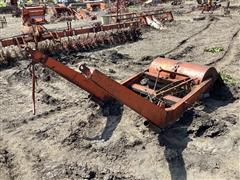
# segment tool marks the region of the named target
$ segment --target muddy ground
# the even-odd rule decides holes
[[[60,60],[76,70],[80,64],[85,63],[89,66],[99,69],[117,81],[121,81],[147,67],[155,56],[162,55],[184,61],[215,66],[225,79],[227,86],[217,87],[210,97],[203,99],[186,112],[179,121],[164,129],[149,129],[142,124],[146,120],[127,107],[117,103],[102,107],[89,100],[88,94],[51,71],[38,64],[37,71],[38,78],[37,93],[37,115],[32,115],[31,84],[31,78],[26,68],[30,61],[25,60],[17,61],[12,67],[5,67],[0,70],[0,179],[106,179],[170,179],[174,180],[197,179],[239,179],[240,162],[239,157],[240,134],[239,111],[239,92],[240,28],[240,19],[239,8],[232,8],[230,16],[221,16],[221,10],[217,11],[212,14],[205,14],[206,19],[194,22],[193,17],[198,16],[200,12],[195,11],[188,13],[192,6],[187,4],[184,8],[174,7],[175,21],[166,25],[167,29],[163,31],[144,29],[142,39],[136,42],[96,51],[62,56]],[[221,47],[224,51],[217,53],[205,52],[206,48]],[[235,0],[236,6],[240,4]]]

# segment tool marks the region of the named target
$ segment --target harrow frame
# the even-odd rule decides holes
[[[114,30],[120,30],[126,28],[136,28],[140,27],[140,23],[137,21],[130,21],[132,22],[127,22],[111,24],[107,25],[100,25],[96,26],[79,28],[73,29],[74,28],[69,28],[66,30],[60,31],[62,30],[54,31],[44,31],[41,35],[40,39],[37,41],[40,42],[46,40],[51,40],[58,39],[66,37],[74,36],[84,34],[94,33],[107,31]],[[5,47],[13,45],[18,46],[20,47],[24,45],[25,46],[30,42],[35,42],[35,38],[33,36],[29,36],[29,34],[24,34],[17,36],[8,38],[0,39],[0,43],[2,47]]]

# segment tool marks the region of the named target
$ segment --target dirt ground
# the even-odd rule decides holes
[[[222,11],[218,10],[212,14],[206,13],[204,20],[196,21],[192,17],[202,16],[199,11],[190,11],[193,5],[189,3],[182,8],[178,7],[173,7],[175,21],[166,25],[166,30],[160,31],[150,29],[144,29],[142,39],[136,42],[118,46],[112,48],[85,53],[74,54],[70,56],[63,55],[60,60],[76,70],[80,64],[85,63],[89,66],[99,69],[117,81],[121,81],[146,68],[156,56],[161,55],[183,61],[215,66],[226,81],[226,86],[217,89],[207,98],[203,99],[186,112],[180,120],[165,129],[157,130],[149,129],[142,124],[146,120],[127,107],[117,103],[102,107],[89,100],[88,94],[51,71],[38,64],[37,107],[37,115],[32,115],[31,84],[31,78],[26,68],[30,61],[24,60],[18,61],[10,67],[1,68],[0,73],[0,179],[102,179],[106,180],[117,179],[140,179],[144,180],[153,179],[170,179],[175,180],[198,179],[240,179],[240,158],[239,150],[240,140],[239,103],[240,21],[240,1],[232,1],[231,16],[221,16]],[[206,48],[221,47],[224,51],[217,53],[205,52]],[[10,33],[10,28],[1,29],[1,37]],[[15,23],[9,25],[13,33]]]

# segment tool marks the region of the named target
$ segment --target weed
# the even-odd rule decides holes
[[[214,54],[217,53],[224,51],[224,48],[220,47],[214,47],[210,48],[206,48],[205,47],[204,52],[210,52]]]
[[[227,74],[224,72],[220,72],[221,77],[225,83],[230,85],[235,86],[237,84],[237,80],[232,77],[228,74]]]

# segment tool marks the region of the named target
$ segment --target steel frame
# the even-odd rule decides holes
[[[66,30],[60,31],[62,30],[54,31],[44,31],[41,35],[39,42],[49,39],[47,40],[61,39],[59,38],[74,36],[84,34],[101,32],[115,30],[120,30],[126,28],[136,28],[140,26],[139,22],[137,21],[132,21],[130,22],[117,23],[115,24],[103,25],[88,27],[80,28],[72,29],[74,28],[69,28]],[[30,42],[35,42],[35,38],[33,36],[29,36],[29,34],[24,34],[22,35],[8,38],[0,39],[0,45],[1,43],[2,47],[5,47],[13,45],[21,47],[23,45],[25,45]]]
[[[96,98],[102,101],[107,101],[112,99],[116,99],[129,107],[144,117],[153,124],[160,127],[164,127],[180,118],[184,111],[188,109],[195,102],[200,99],[202,94],[208,92],[218,77],[218,74],[215,68],[201,65],[188,63],[162,58],[158,58],[153,61],[148,69],[133,76],[122,83],[118,83],[96,69],[90,69],[84,65],[79,66],[80,73],[64,65],[53,58],[47,56],[37,50],[33,50],[28,47],[26,50],[33,61],[33,63],[41,63],[45,66],[51,69],[69,81],[88,92]]]

